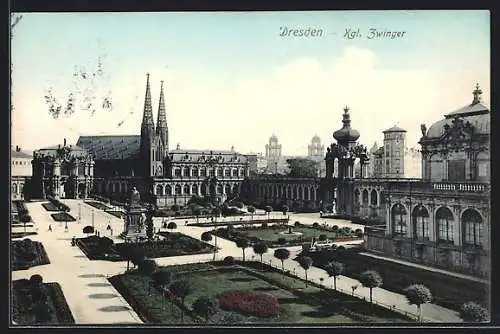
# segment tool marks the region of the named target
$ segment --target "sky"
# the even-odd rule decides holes
[[[490,16],[488,11],[366,11],[158,13],[23,13],[22,18],[14,28],[11,42],[12,90],[11,144],[32,150],[62,143],[65,137],[69,143],[75,143],[80,135],[139,135],[144,105],[146,73],[150,73],[154,115],[156,120],[161,80],[164,84],[170,148],[227,150],[232,146],[240,153],[263,152],[271,134],[278,136],[284,155],[306,155],[308,145],[316,134],[326,147],[333,142],[332,133],[341,128],[343,108],[349,106],[353,128],[360,132],[359,142],[370,147],[383,141],[382,131],[395,125],[407,129],[407,147],[418,147],[422,123],[430,126],[444,115],[472,102],[474,85],[478,82],[483,92],[483,104],[490,107]],[[400,33],[394,38],[372,37],[371,29]],[[295,36],[286,32],[294,29],[315,30],[317,36]],[[61,105],[58,116],[49,110]],[[355,35],[352,39],[345,37],[346,30]],[[66,112],[68,101],[72,101],[72,107]]]

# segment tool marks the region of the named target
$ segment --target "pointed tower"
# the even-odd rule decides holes
[[[165,102],[163,86],[163,81],[161,81],[161,87],[158,112],[156,130],[156,134],[160,139],[164,154],[168,151],[168,130],[166,117]]]
[[[146,87],[145,100],[141,130],[140,156],[142,165],[143,166],[144,176],[150,176],[152,172],[152,162],[155,156],[154,147],[154,122],[152,110],[151,92],[149,78],[149,74],[148,72]]]

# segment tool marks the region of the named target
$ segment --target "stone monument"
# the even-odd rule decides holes
[[[142,237],[146,238],[145,227],[145,213],[147,210],[141,206],[140,201],[140,195],[138,190],[134,187],[132,191],[130,199],[130,203],[125,217],[124,232],[128,238],[135,239]]]

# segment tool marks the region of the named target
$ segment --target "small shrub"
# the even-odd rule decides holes
[[[20,216],[19,219],[22,223],[29,223],[31,220],[31,216],[27,214],[24,214]]]
[[[280,237],[282,238],[278,238],[277,243],[281,245],[286,244],[287,242],[286,238]]]
[[[319,223],[317,222],[315,222],[311,225],[315,228],[318,228],[319,227]]]
[[[298,227],[302,225],[301,224],[299,221],[296,221],[294,224],[294,226]]]
[[[234,257],[230,256],[226,256],[223,260],[224,265],[233,265],[235,264],[235,260]]]
[[[325,234],[320,234],[318,238],[319,241],[325,241],[327,239],[327,235]]]
[[[268,226],[269,225],[265,222],[263,223],[262,223],[261,227],[263,228],[267,228]]]

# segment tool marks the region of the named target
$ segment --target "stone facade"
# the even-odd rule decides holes
[[[378,214],[385,209],[385,228],[366,228],[365,246],[368,250],[382,252],[388,255],[439,267],[486,277],[490,270],[490,127],[489,110],[480,103],[480,91],[478,86],[473,94],[474,98],[472,103],[448,115],[444,119],[433,124],[428,130],[422,125],[421,151],[423,163],[423,180],[403,180],[381,183],[376,197],[381,199]],[[359,215],[367,213],[360,209]]]
[[[20,148],[16,146],[16,150],[11,150],[11,200],[19,200],[24,198],[24,187],[27,182],[31,179],[32,175],[32,163],[33,155],[22,152]]]
[[[181,149],[180,144],[174,149],[169,149],[169,142],[163,86],[161,84],[158,113],[156,127],[153,119],[151,89],[148,75],[147,79],[144,110],[140,135],[118,136],[83,136],[79,138],[77,145],[84,147],[95,157],[95,194],[126,201],[132,188],[136,187],[140,193],[143,201],[152,203],[160,208],[173,205],[184,206],[193,195],[210,196],[221,202],[229,198],[237,196],[242,181],[249,173],[249,159],[244,155],[234,152],[234,148],[226,151]]]
[[[33,175],[30,184],[30,197],[35,198],[45,198],[50,195],[56,198],[87,198],[92,191],[94,183],[94,161],[91,155],[84,149],[78,146],[66,145],[66,140],[64,140],[64,144],[36,150],[33,155]]]

